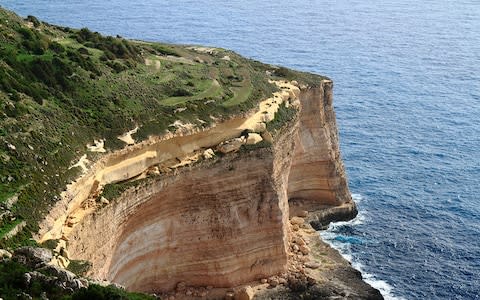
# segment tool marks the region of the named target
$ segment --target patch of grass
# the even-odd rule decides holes
[[[152,47],[158,54],[163,55],[170,56],[181,57],[181,56],[173,47],[165,45],[156,44],[152,44]]]
[[[222,103],[223,106],[228,107],[234,106],[244,102],[247,101],[253,90],[253,88],[250,82],[246,83],[245,84],[245,85],[241,87],[234,87],[230,89],[234,92],[234,97]]]
[[[16,219],[16,220],[3,224],[0,228],[0,239],[4,239],[4,236],[7,234],[19,224],[24,220],[20,219]]]
[[[0,185],[0,203],[3,203],[16,194],[17,190],[17,189],[10,186],[4,185]]]
[[[274,134],[284,126],[294,119],[297,113],[297,111],[293,106],[289,106],[287,109],[285,102],[279,105],[278,111],[275,114],[275,116],[273,120],[267,123],[266,122],[267,130],[274,135]]]
[[[231,85],[230,89],[233,93],[233,97],[223,102],[222,105],[225,107],[230,107],[238,105],[248,100],[248,99],[252,93],[253,89],[252,82],[249,72],[245,68],[241,68],[238,71],[238,67],[236,64],[232,64],[232,68],[233,72],[226,77],[231,79]],[[224,76],[229,73],[224,70]]]
[[[67,270],[68,270],[79,276],[84,276],[92,266],[92,263],[82,260],[70,260],[70,264],[68,265]]]
[[[41,247],[53,250],[56,248],[59,242],[59,240],[57,239],[51,239],[46,241],[42,243],[41,242]]]
[[[205,81],[200,84],[197,88],[201,88],[206,85],[204,83],[209,83],[208,87],[198,94],[185,96],[175,97],[171,97],[161,101],[162,105],[173,106],[190,101],[203,100],[207,98],[212,98],[220,94],[221,90],[222,90],[220,85],[217,80],[213,80]]]
[[[114,200],[117,198],[125,191],[129,188],[140,184],[145,180],[135,180],[133,181],[128,181],[109,184],[105,185],[102,192],[98,197],[99,198],[104,197],[110,201]]]

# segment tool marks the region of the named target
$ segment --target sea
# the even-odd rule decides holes
[[[86,27],[102,33],[136,39],[186,44],[198,44],[231,49],[245,56],[265,62],[326,75],[334,81],[334,102],[340,135],[341,149],[349,180],[350,190],[357,201],[360,213],[354,221],[333,224],[320,234],[358,268],[369,283],[380,289],[386,299],[480,299],[480,0],[474,0],[348,0],[325,1],[311,0],[268,1],[236,0],[146,0],[140,1],[42,0],[28,1],[0,0],[0,5],[13,10],[23,16],[34,15],[48,22],[76,28]]]

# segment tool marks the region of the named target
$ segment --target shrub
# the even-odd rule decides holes
[[[28,16],[27,16],[26,20],[32,23],[33,23],[34,27],[38,27],[42,24],[41,23],[36,17],[30,15]]]
[[[284,67],[279,67],[279,68],[275,70],[275,75],[280,77],[289,78],[292,74],[291,70],[288,69]]]
[[[177,90],[176,88],[172,94],[173,97],[177,97],[192,96],[193,94],[189,91],[185,89],[181,88],[178,88]]]
[[[110,61],[106,64],[110,67],[117,73],[119,73],[127,69],[127,67],[123,64],[117,61]]]
[[[53,42],[49,45],[49,49],[58,54],[65,52],[65,47],[59,43],[57,42]]]
[[[297,112],[295,108],[291,106],[287,108],[284,102],[279,107],[279,108],[275,115],[274,119],[266,124],[267,126],[267,130],[273,134],[279,129],[283,127],[283,126],[294,118]]]

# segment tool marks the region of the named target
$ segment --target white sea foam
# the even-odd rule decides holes
[[[355,260],[352,261],[352,266],[356,269],[360,271],[362,274],[363,280],[375,288],[378,289],[385,299],[386,300],[405,300],[405,298],[397,296],[393,294],[393,287],[385,281],[376,278],[375,275],[363,271],[363,265]],[[349,257],[353,257],[350,254]]]
[[[355,219],[348,221],[336,222],[329,225],[328,229],[324,231],[320,231],[320,234],[323,240],[327,242],[332,247],[341,253],[341,254],[347,261],[351,262],[353,267],[361,272],[364,281],[380,291],[380,292],[386,300],[404,300],[406,299],[394,295],[392,286],[385,281],[377,278],[373,274],[367,273],[363,270],[364,267],[354,256],[351,249],[351,244],[338,241],[335,239],[338,235],[336,229],[343,226],[354,226],[362,224],[366,221],[368,214],[365,210],[361,210]],[[352,194],[352,197],[357,204],[364,199],[360,194]]]
[[[335,229],[344,226],[353,226],[362,224],[366,221],[368,214],[369,213],[362,209],[354,219],[347,221],[342,221],[338,222],[330,223],[328,228],[327,231],[323,231],[325,232],[330,231],[335,231]]]
[[[362,195],[360,194],[351,194],[352,197],[355,202],[358,203],[362,201],[363,199]]]

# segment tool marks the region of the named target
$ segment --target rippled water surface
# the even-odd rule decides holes
[[[360,216],[353,222],[334,224],[323,236],[361,268],[365,276],[389,298],[422,299],[480,299],[480,116],[480,1],[455,1],[359,0],[343,1],[238,1],[200,0],[152,1],[64,1],[50,0],[22,1],[0,0],[0,4],[24,16],[31,14],[52,23],[75,27],[86,27],[108,34],[118,34],[131,38],[179,43],[213,45],[232,49],[246,56],[272,63],[327,75],[335,81],[335,103],[341,138],[342,152],[347,168],[351,190],[359,200]]]

